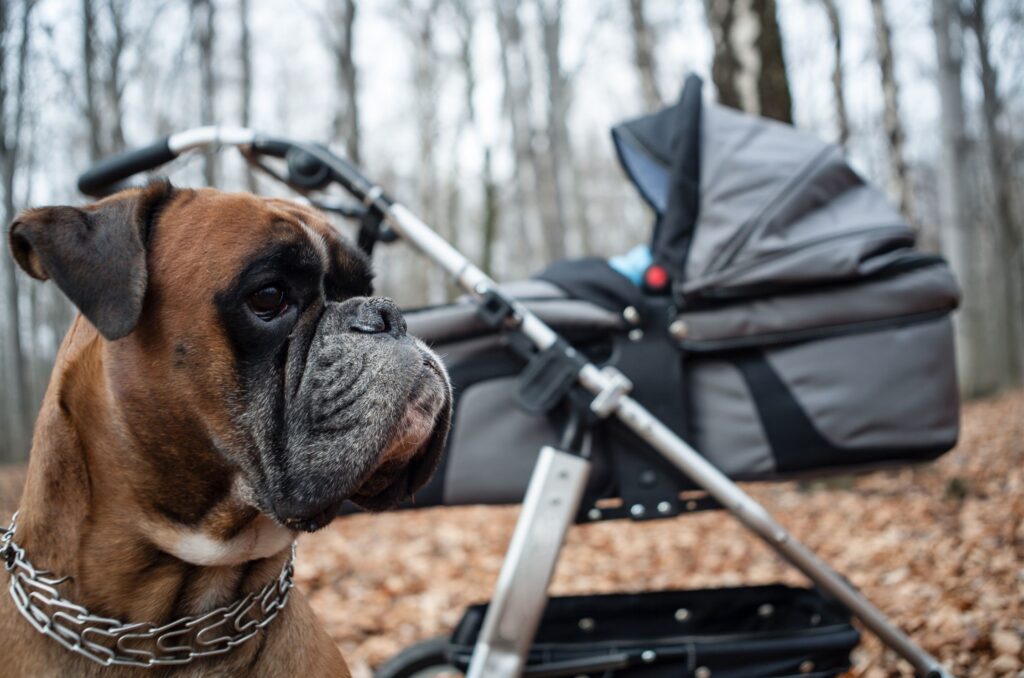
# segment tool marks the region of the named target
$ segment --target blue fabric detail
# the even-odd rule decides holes
[[[641,194],[658,214],[663,214],[667,208],[670,183],[670,176],[669,169],[652,160],[644,151],[636,148],[625,139],[615,138],[622,163],[633,182],[637,187]]]
[[[608,259],[609,266],[628,279],[635,285],[641,286],[644,274],[653,261],[650,247],[646,245],[638,245],[625,254],[612,257]]]

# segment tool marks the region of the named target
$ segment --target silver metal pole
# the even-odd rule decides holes
[[[916,645],[909,637],[896,627],[871,603],[824,562],[799,542],[760,505],[737,485],[629,396],[622,394],[622,374],[588,364],[580,372],[579,381],[610,412],[705,490],[744,524],[823,589],[840,601],[870,630],[912,665],[919,675],[937,678],[949,676],[938,660]],[[444,268],[471,294],[480,297],[497,284],[422,221],[401,205],[396,204],[386,209],[385,214],[392,228]],[[513,303],[520,330],[542,350],[555,342],[557,334],[526,308]]]
[[[179,155],[187,151],[212,145],[241,146],[247,146],[255,140],[256,135],[253,130],[245,128],[217,126],[205,126],[186,130],[169,136],[167,140],[168,147],[175,155]]]
[[[511,678],[521,675],[547,601],[547,591],[567,530],[573,523],[585,489],[591,462],[578,456],[546,446],[542,448],[531,477],[521,510],[467,673],[467,678]]]

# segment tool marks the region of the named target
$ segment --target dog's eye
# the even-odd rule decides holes
[[[282,314],[288,307],[283,290],[276,286],[267,286],[250,295],[246,301],[251,310],[261,319],[267,321],[271,320]]]

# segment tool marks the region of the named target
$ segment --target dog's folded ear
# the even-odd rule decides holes
[[[146,247],[150,229],[161,207],[169,200],[175,190],[168,181],[157,181],[144,188],[123,191],[94,204],[81,208],[60,206],[31,209],[21,214],[10,227],[9,240],[13,257],[25,272],[39,280],[53,279],[58,286],[105,338],[112,340],[126,336],[134,329],[140,317],[147,285]]]

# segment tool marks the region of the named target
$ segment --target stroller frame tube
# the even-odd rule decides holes
[[[545,608],[548,586],[556,565],[568,529],[572,524],[583,496],[591,465],[589,461],[577,455],[546,446],[541,451],[530,479],[521,509],[469,667],[467,678],[487,678],[491,676],[518,676],[523,673],[528,653]]]

